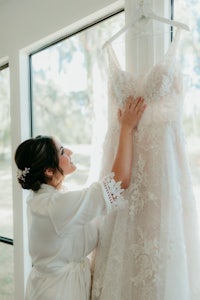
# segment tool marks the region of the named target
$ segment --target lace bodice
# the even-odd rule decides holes
[[[109,98],[112,102],[109,112],[115,119],[116,111],[113,107],[123,107],[126,99],[129,95],[133,95],[136,98],[140,96],[144,98],[148,106],[141,123],[148,125],[155,121],[157,122],[162,119],[164,121],[177,121],[180,116],[180,112],[182,105],[181,98],[181,93],[183,93],[182,80],[181,72],[176,59],[176,50],[180,35],[180,29],[176,33],[173,41],[163,60],[158,62],[144,74],[139,76],[135,76],[129,72],[122,70],[112,47],[112,45],[108,45],[107,50],[108,61],[110,73],[109,74]],[[111,121],[112,117],[108,120]]]
[[[107,49],[110,73],[109,78],[108,128],[104,143],[101,177],[105,175],[111,167],[118,143],[119,127],[117,116],[118,107],[123,107],[126,98],[131,94],[135,97],[142,96],[147,103],[147,107],[134,134],[134,151],[132,177],[130,186],[123,194],[129,205],[123,210],[112,214],[110,218],[105,218],[101,230],[99,245],[97,251],[93,289],[93,300],[167,300],[200,300],[199,278],[200,274],[200,246],[198,220],[185,148],[185,139],[181,121],[182,117],[183,95],[183,84],[181,72],[176,57],[177,47],[181,32],[178,30],[172,43],[164,58],[150,69],[147,73],[137,77],[121,69],[111,45]]]

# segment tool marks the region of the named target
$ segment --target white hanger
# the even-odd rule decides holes
[[[169,24],[169,25],[178,27],[179,28],[189,31],[191,31],[190,30],[189,26],[183,23],[179,22],[169,19],[156,15],[152,10],[150,5],[145,3],[143,2],[145,1],[140,1],[139,5],[138,3],[139,8],[136,11],[135,16],[133,19],[133,21],[126,25],[120,30],[115,34],[108,40],[104,43],[103,48],[108,44],[112,42],[123,33],[125,32],[132,26],[137,22],[142,19],[151,19],[159,21],[163,23]]]

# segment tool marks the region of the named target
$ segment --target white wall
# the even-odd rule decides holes
[[[123,1],[105,0],[43,0],[0,0],[0,66],[7,62],[9,63],[10,71],[11,116],[11,127],[12,157],[14,157],[14,152],[18,144],[23,140],[29,137],[29,89],[28,74],[29,70],[28,61],[28,54],[42,46],[65,35],[70,34],[84,26],[91,23],[95,20],[102,17],[119,8],[123,7]],[[16,180],[16,171],[14,161],[13,162],[13,207],[14,215],[13,219],[14,223],[14,262],[15,284],[15,300],[23,300],[26,280],[31,267],[31,263],[28,254],[26,216],[25,193],[23,193]]]
[[[89,16],[94,13],[97,16],[107,11],[104,8],[110,5],[117,6],[123,1],[107,0],[72,0],[74,1],[66,0],[11,0],[0,0],[0,58],[11,54],[19,49],[26,47],[35,42],[45,37],[65,28],[70,25]]]

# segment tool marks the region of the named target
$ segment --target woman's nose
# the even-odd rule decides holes
[[[67,156],[68,154],[69,156],[73,154],[73,153],[70,149],[66,149]]]

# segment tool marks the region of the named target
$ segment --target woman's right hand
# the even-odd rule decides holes
[[[132,130],[136,128],[141,118],[146,107],[146,103],[145,103],[143,98],[141,97],[134,99],[133,96],[129,96],[126,100],[125,108],[122,110],[123,109],[119,109],[118,114],[119,121],[122,127],[126,127]]]

